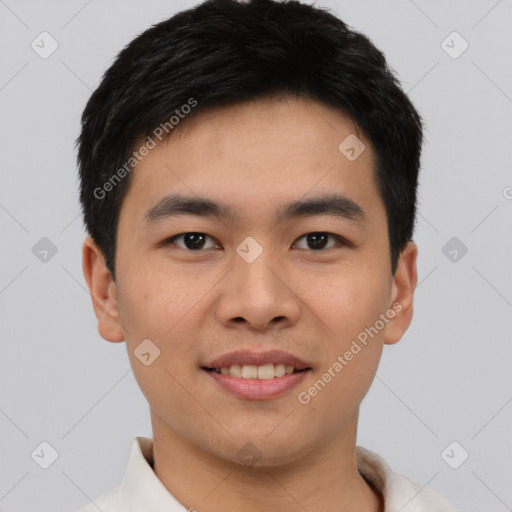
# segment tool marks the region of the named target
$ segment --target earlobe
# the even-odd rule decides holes
[[[98,330],[101,336],[107,341],[116,342],[124,341],[124,333],[120,321],[117,299],[116,286],[108,269],[102,252],[91,237],[87,237],[83,244],[82,251],[82,263],[84,276],[88,286],[92,301],[95,314],[98,321]]]
[[[400,340],[412,321],[413,309],[413,297],[417,282],[417,268],[416,263],[418,250],[416,244],[411,241],[406,246],[401,254],[393,280],[391,292],[391,298],[390,309],[396,313],[387,326],[384,342],[387,344],[392,344],[396,343]]]

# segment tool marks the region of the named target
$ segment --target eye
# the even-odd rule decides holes
[[[306,239],[306,244],[311,247],[298,247],[304,249],[311,249],[317,251],[327,248],[332,248],[338,246],[350,246],[349,242],[338,236],[330,233],[320,232],[313,232],[304,235],[297,240]],[[327,240],[330,237],[336,241],[336,244],[326,248]]]
[[[187,232],[169,238],[162,242],[163,246],[174,244],[183,249],[193,251],[199,251],[202,249],[214,248],[215,244],[209,247],[205,247],[205,240],[208,239],[212,240],[214,239],[204,233],[194,232]],[[175,241],[180,239],[183,241],[183,245],[175,244]]]
[[[214,239],[207,234],[198,232],[188,232],[169,237],[159,245],[166,246],[173,244],[185,250],[198,252],[204,249],[211,249],[221,247],[215,243]],[[298,240],[304,239],[306,243],[306,247],[297,247],[300,249],[307,249],[315,251],[320,251],[337,247],[351,246],[351,243],[339,236],[331,233],[321,232],[312,232],[301,236]],[[214,242],[208,246],[205,241],[209,239]],[[334,244],[328,245],[329,238],[334,241]],[[178,239],[182,243],[177,243]],[[299,242],[295,242],[295,247]]]

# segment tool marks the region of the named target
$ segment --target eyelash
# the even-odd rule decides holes
[[[301,249],[304,250],[308,250],[312,252],[318,253],[323,252],[341,247],[355,247],[352,243],[340,236],[332,233],[321,231],[314,231],[306,233],[298,238],[297,240],[301,240],[308,235],[313,234],[319,234],[326,235],[335,239],[338,245],[334,247],[329,247],[325,249]],[[168,238],[163,241],[159,246],[166,246],[170,245],[177,239],[186,235],[191,234],[204,235],[209,238],[213,240],[211,236],[201,232],[185,232]],[[187,248],[177,246],[182,250],[193,253],[194,252],[203,252],[208,249],[191,250]]]

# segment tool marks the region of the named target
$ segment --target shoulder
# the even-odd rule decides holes
[[[447,498],[432,488],[411,480],[400,474],[394,473],[389,483],[390,501],[391,511],[398,507],[403,512],[457,512]]]
[[[385,460],[377,454],[367,449],[357,446],[357,463],[360,474],[383,496],[385,507],[384,512],[399,510],[403,512],[457,512],[453,506],[443,495],[431,488],[413,481],[402,475],[391,470]]]
[[[103,512],[120,512],[125,509],[120,485],[103,492],[82,508],[72,511],[75,512],[97,512],[100,510]]]

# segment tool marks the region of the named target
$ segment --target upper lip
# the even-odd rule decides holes
[[[233,365],[251,365],[260,366],[271,363],[276,364],[283,364],[287,366],[292,366],[298,370],[310,368],[310,365],[297,356],[280,350],[274,350],[262,352],[258,352],[245,350],[238,350],[218,357],[205,365],[206,368],[218,368],[229,367]]]

